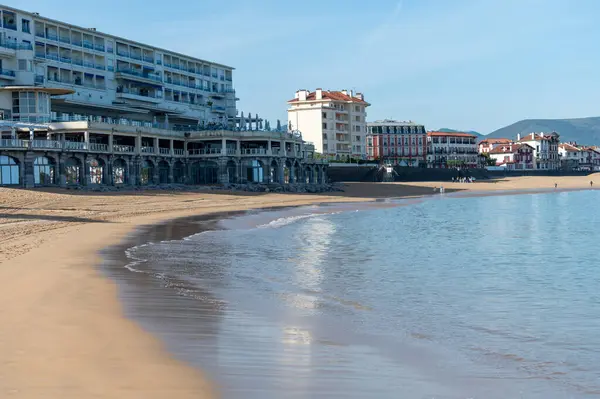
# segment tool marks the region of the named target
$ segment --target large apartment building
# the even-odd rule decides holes
[[[282,129],[274,131],[260,129],[260,120],[255,118],[256,128],[246,129],[246,122],[237,116],[232,67],[144,44],[8,7],[0,6],[0,185],[33,186],[39,185],[150,184],[184,183],[199,184],[253,182],[324,182],[326,163],[313,159],[314,145],[305,142],[300,134]]]
[[[367,128],[367,159],[403,166],[414,167],[425,167],[427,160],[427,138],[426,131],[424,126],[410,121],[406,122],[391,120],[379,120],[381,121],[369,122]]]
[[[428,168],[451,168],[455,167],[472,168],[480,167],[481,161],[478,153],[477,136],[468,133],[456,132],[427,132],[428,150]]]
[[[99,32],[94,28],[85,28],[46,18],[40,15],[2,6],[2,27],[0,31],[0,85],[31,85],[73,90],[73,92],[52,99],[52,117],[66,119],[85,115],[100,115],[108,117],[120,117],[123,113],[141,122],[162,123],[168,122],[174,125],[191,125],[219,123],[225,126],[236,116],[236,99],[233,87],[233,68],[127,39]],[[5,118],[24,118],[11,106],[2,106]],[[42,122],[33,115],[27,115],[31,122]]]
[[[366,155],[366,118],[367,114],[366,109],[370,104],[365,101],[363,94],[345,90],[339,91],[331,91],[316,89],[313,93],[306,90],[296,91],[295,98],[288,101],[288,123],[293,130],[301,131],[305,139],[314,143],[316,150],[329,159],[345,159],[349,157],[356,159],[364,159]]]

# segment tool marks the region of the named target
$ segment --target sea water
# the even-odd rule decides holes
[[[129,249],[129,271],[147,276],[137,291],[146,293],[124,301],[144,326],[161,336],[175,355],[205,370],[221,389],[225,398],[583,398],[600,397],[600,266],[598,244],[600,240],[600,191],[456,198],[440,195],[411,204],[388,202],[379,206],[351,205],[308,207],[251,214],[223,221],[220,230],[204,232],[181,240],[157,242]]]

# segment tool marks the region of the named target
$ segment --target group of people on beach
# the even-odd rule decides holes
[[[453,177],[452,180],[453,184],[454,182],[463,183],[471,183],[475,182],[475,178],[473,177]]]

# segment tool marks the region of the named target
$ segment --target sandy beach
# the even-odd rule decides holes
[[[433,194],[433,187],[444,186],[447,191],[458,190],[475,191],[553,189],[556,182],[559,189],[589,189],[590,179],[600,186],[600,173],[586,177],[525,177],[473,183],[414,183],[406,184],[358,183],[346,184],[344,192],[327,195],[283,194],[256,194],[221,192],[133,192],[92,194],[65,190],[25,190],[0,188],[0,278],[2,282],[0,316],[2,320],[0,327],[0,396],[24,398],[118,398],[201,398],[218,396],[218,390],[197,370],[171,358],[159,341],[124,316],[118,297],[116,284],[101,274],[96,266],[100,262],[98,250],[117,243],[139,226],[185,216],[277,206],[292,206],[325,202],[360,201],[384,197],[415,197]]]

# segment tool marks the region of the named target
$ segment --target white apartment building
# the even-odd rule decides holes
[[[531,133],[523,137],[519,135],[516,137],[518,142],[530,145],[534,150],[534,168],[544,170],[556,170],[560,168],[559,145],[559,136],[557,132],[547,133],[542,132],[540,133]]]
[[[367,114],[366,109],[370,104],[365,101],[363,94],[345,90],[339,91],[330,91],[317,89],[313,92],[302,90],[297,91],[294,99],[288,101],[288,123],[292,130],[297,130],[301,132],[304,139],[314,143],[316,151],[321,153],[329,159],[344,159],[348,157],[356,159],[364,159],[366,155],[366,139],[367,129],[366,118]]]
[[[480,166],[480,158],[478,153],[477,136],[468,133],[456,132],[433,132],[427,132],[427,164],[428,168],[476,168]]]
[[[1,11],[0,46],[0,86],[38,86],[70,90],[74,93],[52,97],[52,115],[54,119],[68,120],[91,116],[98,116],[118,118],[126,114],[128,118],[148,123],[164,123],[181,126],[214,123],[226,126],[232,123],[236,115],[236,99],[232,81],[233,68],[228,66],[192,57],[97,31],[95,28],[86,28],[46,18],[39,15],[0,5]],[[6,119],[23,119],[20,111],[12,104],[0,104],[1,111]],[[30,122],[43,122],[32,115],[28,115]]]

